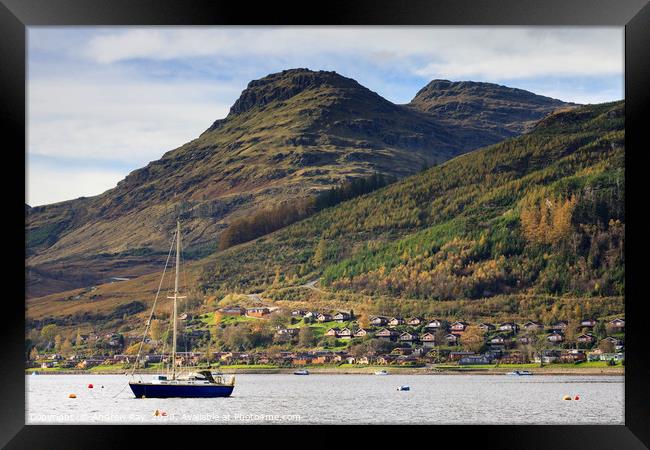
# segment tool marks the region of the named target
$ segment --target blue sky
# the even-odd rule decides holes
[[[499,27],[97,27],[29,27],[28,32],[28,132],[26,201],[33,206],[101,193],[110,188],[131,171],[198,136],[217,118],[222,118],[250,80],[289,68],[306,67],[315,70],[334,70],[357,81],[395,103],[406,103],[427,83],[435,78],[494,82],[581,104],[623,99],[623,28]]]

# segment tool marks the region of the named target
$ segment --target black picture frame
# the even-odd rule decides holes
[[[650,103],[648,83],[650,79],[650,7],[647,0],[527,0],[359,1],[353,2],[337,1],[310,5],[304,2],[265,3],[165,0],[0,0],[0,120],[4,129],[5,187],[5,238],[12,246],[5,246],[6,261],[24,260],[24,222],[17,219],[24,211],[24,201],[19,197],[25,186],[25,160],[19,149],[26,149],[26,99],[26,27],[39,25],[293,25],[544,25],[625,26],[626,166],[626,191],[640,200],[626,202],[626,257],[640,262],[629,264],[626,273],[626,335],[625,426],[507,426],[440,426],[422,434],[435,438],[435,446],[479,446],[483,448],[545,448],[634,449],[650,446],[650,391],[646,384],[649,379],[643,309],[643,258],[648,241],[640,225],[644,207],[627,207],[631,204],[643,205],[645,190],[642,184],[644,165],[640,163],[647,140],[646,118]],[[5,274],[4,286],[11,286],[11,294],[5,294],[2,304],[0,395],[0,444],[9,448],[116,448],[124,444],[127,437],[142,432],[154,443],[155,435],[164,437],[167,433],[153,427],[103,426],[25,426],[24,305],[18,299],[25,286],[25,273],[18,263],[8,264],[11,275]],[[383,436],[395,434],[382,427],[372,426],[350,445],[363,445],[364,439],[383,446],[389,443]],[[286,431],[286,427],[265,427],[262,432],[246,434],[247,438],[273,439]],[[217,438],[211,427],[192,427],[192,434],[200,433]]]

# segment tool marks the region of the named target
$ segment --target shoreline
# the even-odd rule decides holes
[[[386,367],[346,368],[342,369],[322,367],[323,368],[312,368],[307,368],[310,374],[329,375],[374,375],[374,371],[385,370],[390,375],[503,375],[518,369],[513,367],[503,368],[412,368]],[[610,368],[567,368],[540,367],[536,368],[524,368],[534,375],[542,375],[601,376],[624,376],[624,369],[620,367]],[[30,377],[34,372],[38,375],[130,375],[129,370],[107,370],[103,371],[71,370],[44,371],[36,369],[31,370],[27,369],[25,375]],[[226,374],[292,374],[300,368],[285,368],[245,369],[241,368],[231,369],[226,368],[222,369],[212,368]],[[134,374],[143,375],[160,373],[156,370],[137,370]]]

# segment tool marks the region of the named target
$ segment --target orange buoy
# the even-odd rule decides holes
[[[93,388],[94,387],[93,384],[88,384],[87,388],[88,387],[89,388]]]
[[[580,398],[577,394],[574,398],[574,400],[580,400]]]
[[[572,399],[569,395],[565,395],[563,398],[563,400],[572,400]]]
[[[72,399],[76,398],[76,395],[74,393],[70,393],[68,397],[68,398],[72,398]]]

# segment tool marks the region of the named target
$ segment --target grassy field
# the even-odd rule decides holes
[[[118,371],[122,371],[131,370],[127,368],[122,364],[115,364],[113,365],[100,365],[87,369],[91,372],[103,372]],[[157,367],[151,367],[151,371],[156,369],[160,367],[159,366]]]
[[[423,365],[419,366],[393,366],[379,365],[367,364],[369,365],[361,364],[353,364],[343,363],[338,366],[338,368],[345,369],[359,368],[363,369],[368,368],[366,369],[371,369],[376,371],[381,370],[391,371],[392,370],[402,370],[416,368],[420,368],[424,367]]]
[[[220,324],[226,325],[230,325],[238,323],[251,322],[257,321],[262,319],[252,317],[244,316],[223,316],[220,321]],[[215,311],[203,314],[197,318],[207,325],[214,325],[214,321]]]
[[[307,324],[302,320],[294,324],[287,326],[290,328],[300,328],[306,326],[310,326],[315,329],[322,329],[326,331],[330,328],[340,328],[338,329],[348,328],[353,331],[358,328],[357,321],[336,322],[338,321],[316,322]]]
[[[247,364],[237,364],[233,365],[226,365],[218,366],[219,369],[250,369],[254,370],[259,369],[275,369],[279,368],[279,367],[275,365],[265,364],[245,365]]]

